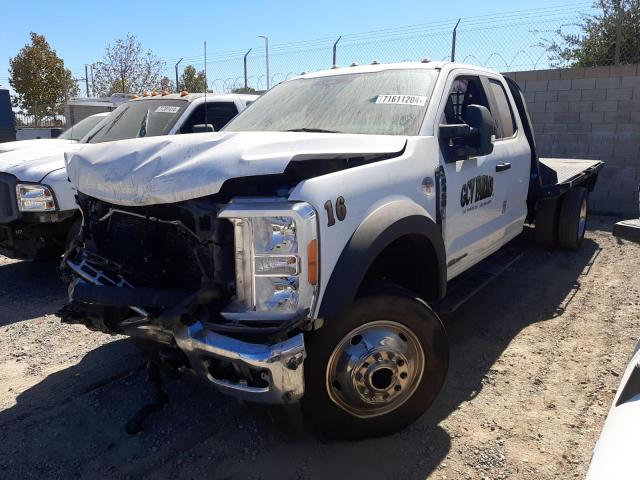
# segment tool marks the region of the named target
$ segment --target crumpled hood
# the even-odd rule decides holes
[[[36,147],[55,147],[61,145],[76,143],[74,140],[60,139],[55,138],[53,139],[36,139],[7,142],[0,143],[0,154],[6,152]]]
[[[53,171],[65,167],[65,161],[64,156],[65,152],[76,151],[86,146],[86,144],[72,143],[65,143],[60,140],[60,143],[23,149],[16,150],[4,153],[0,153],[0,172],[10,173],[16,176],[19,180],[31,182],[38,182],[48,174]]]
[[[89,145],[80,151],[66,155],[69,178],[78,191],[101,200],[120,205],[147,205],[178,202],[217,193],[225,181],[231,178],[282,173],[292,158],[298,155],[313,155],[369,153],[387,154],[402,151],[407,137],[293,132],[224,132],[180,135],[127,140],[106,144]]]

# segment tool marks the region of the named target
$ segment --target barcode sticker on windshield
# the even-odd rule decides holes
[[[180,107],[176,106],[160,105],[162,106],[158,106],[155,110],[156,113],[169,113],[173,114],[177,113],[180,109]]]
[[[426,105],[427,100],[427,96],[405,95],[378,95],[376,99],[376,104],[388,104],[407,105],[422,106]]]

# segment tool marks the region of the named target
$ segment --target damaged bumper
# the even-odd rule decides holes
[[[196,320],[189,324],[183,322],[185,312],[196,310],[202,299],[209,301],[212,295],[204,289],[190,295],[180,291],[132,287],[123,276],[110,273],[100,268],[101,257],[83,252],[83,256],[64,259],[65,266],[77,277],[70,285],[69,295],[70,304],[58,313],[66,323],[83,323],[91,329],[119,333],[146,340],[150,340],[164,348],[181,350],[188,361],[185,366],[194,371],[202,380],[212,385],[222,393],[244,400],[261,403],[284,404],[297,402],[304,395],[304,371],[303,364],[306,354],[303,333],[273,344],[248,342],[215,332],[204,323]],[[128,308],[136,315],[119,324],[117,329],[103,321],[105,316],[100,308]],[[163,314],[153,316],[151,312],[158,308],[167,308],[170,303],[174,304]],[[92,309],[98,309],[98,315],[91,315]]]
[[[199,322],[190,326],[182,326],[173,333],[178,346],[188,357],[192,367],[197,373],[224,393],[246,400],[275,404],[296,402],[304,395],[304,381],[303,362],[306,355],[303,334],[299,334],[282,342],[271,345],[249,343],[215,333],[205,328]],[[217,378],[213,364],[214,359],[232,363],[241,370],[247,369],[252,371],[251,378],[259,378],[259,382],[251,382],[245,379],[233,380],[226,378]]]

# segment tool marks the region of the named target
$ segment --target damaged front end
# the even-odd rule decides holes
[[[245,199],[241,201],[223,202],[214,196],[172,204],[133,207],[114,205],[79,193],[78,200],[83,216],[83,227],[75,246],[63,256],[62,271],[69,283],[69,303],[58,313],[64,322],[85,324],[91,330],[131,336],[154,359],[179,370],[191,370],[224,393],[248,400],[267,403],[290,403],[299,400],[304,392],[303,362],[305,357],[304,331],[314,328],[310,317],[317,291],[317,222],[315,212],[308,204]]]

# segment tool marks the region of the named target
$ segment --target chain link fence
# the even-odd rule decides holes
[[[636,12],[638,8],[604,13],[593,8],[591,2],[546,8],[532,9],[489,16],[463,17],[459,19],[365,32],[269,46],[269,82],[266,71],[266,52],[264,47],[253,47],[247,56],[244,70],[244,57],[247,51],[224,52],[207,56],[207,85],[214,92],[231,92],[245,87],[260,91],[303,72],[330,68],[334,63],[340,66],[377,62],[386,63],[429,59],[435,61],[455,60],[491,68],[500,71],[515,71],[631,63],[640,62],[640,18]],[[205,68],[204,55],[184,58],[183,66],[190,64],[201,70]],[[593,23],[598,16],[603,17],[601,21]],[[592,41],[584,40],[587,34]]]

